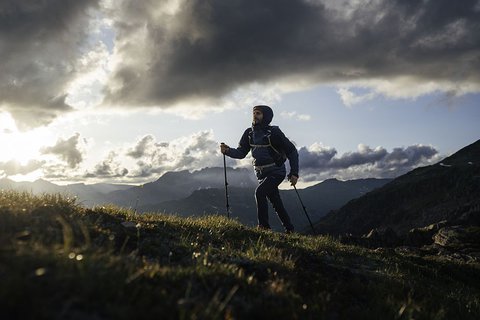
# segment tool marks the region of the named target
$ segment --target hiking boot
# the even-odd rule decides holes
[[[259,230],[271,230],[270,226],[266,226],[258,225],[256,228]]]

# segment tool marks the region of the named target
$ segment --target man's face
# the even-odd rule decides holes
[[[253,119],[252,121],[254,124],[258,124],[262,122],[263,118],[263,113],[259,110],[257,109],[253,111]]]

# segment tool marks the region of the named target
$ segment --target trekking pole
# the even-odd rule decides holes
[[[229,196],[228,193],[228,186],[226,170],[226,157],[224,153],[223,155],[224,172],[225,188],[225,194],[226,202],[227,216],[229,219],[230,215]]]
[[[313,232],[313,234],[316,234],[314,227],[307,212],[305,205],[303,203],[302,199],[301,199],[297,189],[295,185],[293,186],[298,197],[301,204],[309,222]]]

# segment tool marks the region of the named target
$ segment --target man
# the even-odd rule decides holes
[[[269,106],[263,105],[258,105],[253,108],[253,116],[252,127],[245,130],[240,140],[238,148],[231,148],[227,145],[222,143],[220,149],[222,153],[232,158],[241,159],[245,158],[249,151],[252,151],[254,169],[259,182],[259,184],[255,191],[255,195],[257,207],[258,223],[258,227],[264,229],[270,229],[268,218],[268,206],[267,197],[271,203],[281,221],[286,233],[290,233],[294,231],[294,227],[280,197],[278,186],[284,180],[286,173],[286,168],[284,163],[288,157],[291,170],[288,175],[288,179],[293,186],[297,183],[298,177],[298,153],[296,148],[277,126],[270,126],[273,116],[273,111]]]

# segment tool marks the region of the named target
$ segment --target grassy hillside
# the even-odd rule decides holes
[[[69,319],[140,319],[151,318],[200,319],[242,319],[248,317],[286,319],[350,318],[389,319],[478,319],[480,315],[480,265],[473,263],[468,264],[435,256],[420,256],[400,250],[373,250],[341,244],[329,237],[312,237],[276,233],[248,228],[235,221],[219,216],[208,216],[197,219],[160,215],[136,215],[131,211],[113,207],[81,208],[73,200],[54,195],[36,197],[26,193],[0,192],[0,312],[2,318]]]

